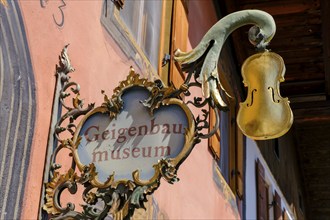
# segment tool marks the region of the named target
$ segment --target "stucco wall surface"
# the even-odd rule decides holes
[[[58,57],[64,45],[70,44],[68,51],[72,65],[76,70],[70,74],[71,80],[80,84],[81,88],[80,97],[84,99],[85,104],[95,102],[97,107],[103,100],[102,89],[110,95],[119,82],[125,79],[132,64],[139,73],[143,72],[136,67],[133,61],[127,58],[106,31],[100,22],[103,1],[65,1],[27,1],[21,0],[20,3],[36,82],[36,92],[37,100],[35,128],[31,152],[31,157],[29,165],[27,182],[25,188],[25,194],[22,206],[22,219],[36,219],[38,215],[38,209],[40,197],[49,129],[51,118],[53,99],[56,79],[54,75],[55,71],[55,66],[58,62]],[[181,180],[173,185],[163,182],[154,197],[161,209],[169,219],[236,219],[237,217],[220,188],[215,184],[212,170],[213,159],[208,150],[207,141],[201,141],[195,148],[189,157],[181,167],[178,174]],[[63,26],[59,28],[59,24],[63,22]],[[59,7],[65,2],[65,7]],[[113,3],[109,0],[108,5]]]

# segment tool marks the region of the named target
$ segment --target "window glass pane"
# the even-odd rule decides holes
[[[146,29],[145,36],[142,48],[144,49],[144,51],[149,58],[152,65],[157,69],[158,63],[159,58],[158,60],[159,53],[158,55],[159,48],[160,30],[162,6],[162,1],[147,1],[146,0],[147,4],[145,4],[144,13],[145,11],[144,15],[146,18]]]
[[[130,33],[136,42],[136,43],[143,51],[153,67],[157,69],[158,65],[159,55],[158,53],[159,49],[160,31],[161,25],[162,5],[162,1],[144,0],[127,0],[122,11],[120,12],[120,16],[124,22],[131,33]]]
[[[137,40],[138,33],[140,21],[141,7],[141,3],[143,3],[142,1],[130,0],[126,1],[125,2],[124,8],[120,11],[120,16],[126,25],[126,27],[130,30],[130,34]]]
[[[229,116],[230,118],[230,114],[229,110],[228,112],[221,111],[220,116],[220,134],[221,132],[220,141],[220,149],[221,147],[220,153],[221,151],[220,158],[220,168],[224,177],[228,184],[229,182],[229,155],[230,135],[230,121]]]

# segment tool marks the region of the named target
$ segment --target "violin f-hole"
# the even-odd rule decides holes
[[[272,87],[268,87],[268,90],[271,90],[272,95],[272,99],[274,103],[278,103],[281,101],[279,100],[275,100],[274,88]]]
[[[247,107],[251,107],[253,104],[254,91],[255,92],[257,92],[257,89],[253,89],[251,93],[251,102],[249,103],[247,103]]]

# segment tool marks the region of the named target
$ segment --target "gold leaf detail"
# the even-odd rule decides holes
[[[66,174],[60,174],[59,172],[55,172],[53,177],[50,182],[46,183],[46,202],[43,207],[44,210],[49,214],[56,215],[61,213],[60,207],[59,207],[55,204],[55,200],[56,192],[59,186],[66,182],[75,182],[77,178],[77,176],[73,169],[71,167]]]

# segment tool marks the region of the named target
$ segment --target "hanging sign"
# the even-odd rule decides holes
[[[185,142],[185,134],[188,128],[188,119],[185,111],[177,104],[163,106],[157,109],[152,116],[142,101],[147,100],[150,95],[148,89],[136,86],[126,90],[122,96],[123,106],[116,118],[111,119],[105,107],[100,107],[85,116],[77,133],[80,138],[76,153],[78,161],[83,165],[94,164],[100,181],[105,182],[110,175],[114,173],[115,179],[123,179],[132,180],[132,172],[139,170],[141,179],[147,180],[153,177],[154,173],[153,165],[158,163],[161,158],[176,158],[183,149]]]
[[[93,181],[97,186],[107,185],[109,181],[129,181],[149,184],[159,178],[162,171],[162,164],[165,160],[175,167],[189,154],[194,143],[194,138],[195,126],[192,114],[187,106],[180,100],[176,98],[172,98],[164,99],[164,92],[169,88],[163,89],[159,88],[155,83],[148,82],[144,79],[140,79],[132,70],[126,81],[115,89],[115,93],[110,100],[105,94],[105,101],[101,106],[97,107],[85,115],[79,124],[73,138],[74,148],[73,154],[78,167],[82,172],[87,167],[91,165],[95,168],[95,173]]]
[[[54,135],[58,144],[50,158],[49,180],[45,185],[45,202],[42,207],[50,216],[59,219],[101,219],[108,218],[120,220],[132,216],[136,208],[143,208],[148,195],[152,194],[160,185],[161,177],[170,183],[178,182],[177,171],[181,165],[201,138],[207,138],[216,132],[219,125],[217,119],[213,129],[209,131],[208,110],[202,109],[203,114],[195,118],[188,107],[189,103],[198,108],[203,108],[207,104],[213,103],[198,97],[184,102],[181,96],[189,96],[189,86],[201,86],[197,81],[189,83],[194,72],[190,72],[184,84],[177,90],[173,86],[165,87],[160,80],[152,82],[140,77],[132,68],[126,79],[119,84],[113,91],[113,95],[109,98],[103,90],[104,101],[99,107],[92,103],[85,107],[79,95],[80,86],[76,82],[71,82],[67,74],[74,70],[69,61],[66,45],[60,56],[60,62],[56,69],[58,78],[57,85],[62,86],[57,95],[62,108],[67,110],[59,119],[54,127]],[[70,150],[71,169],[63,171],[57,157],[62,150]],[[74,201],[65,204],[61,199],[63,191],[73,194],[81,194],[82,202]],[[65,102],[72,93],[76,94],[71,103]],[[75,210],[78,204],[83,210]],[[204,134],[205,129],[209,133]]]

